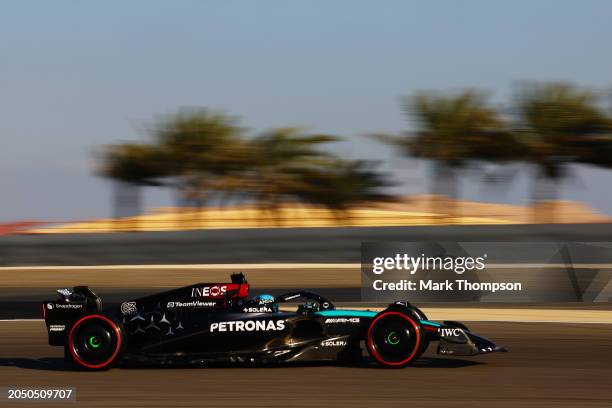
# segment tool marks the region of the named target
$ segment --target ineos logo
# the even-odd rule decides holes
[[[225,295],[227,291],[227,285],[221,285],[219,286],[212,286],[200,287],[192,288],[191,297],[221,297]]]

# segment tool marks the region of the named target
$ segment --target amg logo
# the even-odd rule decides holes
[[[226,295],[227,289],[227,285],[221,285],[217,286],[209,286],[192,288],[191,297],[222,297]]]
[[[461,329],[455,328],[439,328],[438,330],[440,335],[443,336],[452,336],[456,337],[461,335],[463,333]]]
[[[361,319],[357,318],[329,318],[325,320],[325,323],[359,323]]]
[[[216,322],[211,324],[209,328],[210,332],[238,332],[269,331],[281,331],[285,329],[285,320],[260,320],[258,321],[250,320],[248,321],[238,321]]]

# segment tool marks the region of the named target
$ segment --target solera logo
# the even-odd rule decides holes
[[[321,342],[321,346],[328,347],[343,347],[347,345],[347,342],[343,340],[327,340]]]
[[[227,291],[227,285],[219,285],[217,286],[209,286],[192,288],[191,297],[221,297],[225,295]]]
[[[455,328],[440,328],[438,329],[441,336],[450,336],[457,337],[461,335],[462,331],[461,329]]]

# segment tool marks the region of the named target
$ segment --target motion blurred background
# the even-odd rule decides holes
[[[612,156],[612,4],[605,0],[575,1],[542,0],[486,1],[335,0],[331,1],[235,0],[2,1],[0,25],[0,386],[77,388],[78,401],[87,406],[351,406],[414,406],[539,407],[610,406],[612,271],[610,260]],[[464,359],[435,357],[435,348],[407,370],[368,370],[367,361],[359,367],[295,367],[253,371],[249,368],[193,370],[116,370],[88,375],[66,369],[61,349],[48,347],[44,324],[40,320],[40,301],[52,298],[57,288],[88,284],[109,305],[180,285],[227,281],[230,272],[245,272],[254,295],[302,289],[318,292],[340,306],[372,308],[386,305],[361,302],[361,242],[520,242],[507,248],[527,248],[532,242],[560,244],[543,263],[518,262],[512,249],[502,254],[509,263],[487,267],[488,278],[513,274],[532,282],[537,275],[538,302],[518,296],[505,302],[450,296],[415,302],[434,320],[463,320],[512,352]]]
[[[0,263],[4,267],[122,265],[206,265],[232,265],[245,270],[254,265],[286,263],[301,266],[324,262],[326,272],[314,280],[286,279],[281,285],[318,285],[330,276],[340,276],[331,288],[357,287],[360,242],[368,240],[476,240],[605,241],[609,238],[612,131],[609,4],[595,1],[588,4],[551,2],[492,4],[486,1],[421,3],[397,1],[373,2],[187,1],[136,3],[9,3],[0,17],[2,143],[0,167]],[[44,287],[84,278],[61,271],[21,273],[17,283],[7,269],[1,284],[13,291],[22,284]],[[113,288],[129,286],[154,273],[143,269],[128,283],[106,270],[102,284]],[[165,269],[163,286],[172,286],[180,268]]]
[[[595,1],[584,7],[578,3],[546,1],[506,4],[472,1],[464,4],[387,1],[382,5],[369,2],[301,2],[183,1],[88,4],[68,2],[59,7],[45,2],[9,3],[0,17],[2,140],[0,171],[1,194],[0,217],[4,232],[45,232],[190,229],[226,227],[591,222],[607,222],[612,209],[609,198],[610,100],[609,5]],[[40,230],[51,221],[54,228]]]

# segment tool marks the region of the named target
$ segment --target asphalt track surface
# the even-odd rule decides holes
[[[485,335],[510,349],[510,353],[499,353],[467,358],[443,358],[435,355],[434,346],[413,366],[399,370],[380,369],[366,357],[360,365],[354,367],[319,365],[280,367],[137,368],[117,368],[104,372],[75,372],[63,366],[62,349],[48,346],[42,321],[0,322],[0,386],[32,387],[36,386],[77,387],[77,404],[60,404],[64,406],[111,407],[236,407],[292,407],[296,406],[319,407],[341,406],[352,407],[518,407],[608,407],[612,405],[612,341],[612,325],[585,324],[489,323],[482,322],[468,324],[474,331]],[[42,406],[49,405],[19,403],[13,406]]]

